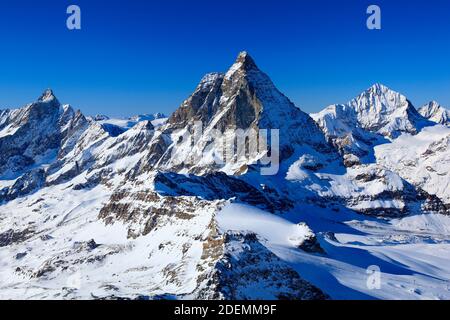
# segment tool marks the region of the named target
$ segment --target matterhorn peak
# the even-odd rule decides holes
[[[226,75],[226,79],[232,77],[235,73],[239,71],[242,73],[246,73],[249,71],[259,71],[259,70],[256,64],[251,56],[245,51],[241,51],[243,52],[240,52],[235,62],[229,70]]]
[[[253,59],[249,54],[249,53],[245,51],[241,51],[243,52],[240,52],[237,58],[236,63],[241,64],[243,68],[247,70],[250,69],[257,68],[256,64]]]

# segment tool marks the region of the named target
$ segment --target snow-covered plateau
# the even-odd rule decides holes
[[[242,52],[227,72],[206,74],[190,97],[169,117],[159,114],[117,119],[102,115],[87,117],[69,105],[61,104],[50,89],[35,101],[21,108],[0,110],[0,299],[269,299],[313,300],[335,299],[450,299],[450,142],[449,111],[434,101],[417,110],[405,96],[377,83],[348,103],[333,105],[316,114],[309,115],[295,106],[258,67],[248,53]],[[279,169],[277,175],[260,175],[262,152],[253,157],[221,165],[214,159],[219,152],[208,137],[214,131],[226,132],[230,128],[248,130],[279,129]],[[197,145],[190,148],[180,144],[176,132],[188,132],[198,123],[203,124]],[[208,155],[197,162],[178,163],[174,157],[192,157],[199,154]]]

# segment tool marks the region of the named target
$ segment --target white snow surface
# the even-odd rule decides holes
[[[280,245],[290,247],[297,247],[314,234],[305,224],[294,224],[280,217],[256,208],[243,204],[231,203],[224,207],[218,214],[216,218],[220,229],[224,232],[231,231],[239,231],[255,233],[261,237],[263,241],[266,241],[272,245]]]
[[[450,217],[439,215],[418,215],[389,221],[366,218],[360,216],[336,212],[311,206],[301,206],[298,211],[280,217],[242,204],[229,204],[216,216],[220,230],[246,231],[258,234],[266,247],[301,274],[303,278],[321,288],[334,299],[419,299],[450,299],[449,283],[450,279],[450,257],[447,253],[450,249]],[[297,248],[297,243],[291,239],[300,239],[310,235],[309,227],[297,224],[300,218],[317,232],[320,243],[327,254],[308,254]],[[372,289],[367,284],[368,278],[367,269],[373,265],[381,269],[381,289]],[[330,230],[335,230],[331,235]]]
[[[415,185],[419,186],[429,193],[435,195],[444,200],[445,203],[450,203],[450,128],[440,125],[424,128],[420,133],[415,136],[407,134],[400,137],[391,143],[380,145],[375,148],[375,153],[378,163],[396,172],[406,180]]]
[[[188,294],[196,288],[196,267],[202,253],[202,244],[200,240],[192,241],[206,231],[211,219],[211,212],[200,210],[188,225],[173,221],[159,227],[151,236],[143,237],[134,240],[127,238],[127,227],[120,222],[107,226],[97,218],[100,209],[111,195],[111,190],[102,186],[89,191],[67,191],[68,184],[42,190],[28,197],[13,201],[0,207],[0,221],[2,225],[20,228],[31,226],[38,228],[38,235],[27,241],[26,245],[14,245],[0,248],[0,299],[89,299],[113,295],[136,298],[140,295],[175,294]],[[49,276],[34,277],[32,272],[44,271],[46,264],[60,259],[67,268],[65,271],[57,270]],[[94,251],[90,252],[81,246],[92,238],[100,246]],[[168,282],[165,274],[171,267],[177,271],[177,281]],[[37,217],[36,210],[41,210],[42,214]],[[166,244],[167,250],[159,247]],[[17,254],[24,256],[18,260]],[[190,243],[188,248],[184,243]],[[19,273],[16,268],[22,268]],[[14,215],[7,214],[14,211]],[[86,262],[87,258],[93,261]]]

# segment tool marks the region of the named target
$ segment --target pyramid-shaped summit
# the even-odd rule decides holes
[[[326,142],[323,134],[310,116],[300,110],[284,95],[277,89],[267,74],[261,71],[257,66],[253,58],[246,52],[241,52],[229,70],[225,73],[212,73],[205,76],[197,87],[195,91],[179,108],[169,119],[169,124],[174,128],[183,128],[191,126],[196,122],[201,122],[205,133],[215,129],[224,132],[229,129],[279,130],[280,138],[280,152],[282,158],[288,158],[293,155],[297,146],[305,145],[322,150],[328,150],[329,146]]]
[[[250,55],[248,52],[244,51],[240,52],[235,62],[227,74],[231,74],[237,70],[249,71],[250,70],[259,70],[254,60]]]
[[[204,127],[211,125],[220,130],[234,127],[244,129],[252,128],[285,129],[287,133],[290,126],[290,135],[300,139],[305,135],[295,133],[301,128],[306,128],[316,134],[316,125],[309,116],[298,108],[284,95],[276,88],[269,76],[260,70],[248,52],[242,51],[226,73],[212,73],[205,75],[194,92],[169,119],[169,123],[178,126],[185,126],[195,121],[202,121]],[[313,136],[309,134],[305,136]]]

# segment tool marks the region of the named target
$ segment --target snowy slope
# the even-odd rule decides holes
[[[438,125],[437,126],[426,128],[419,134],[415,136],[409,135],[405,135],[395,140],[394,143],[377,146],[375,150],[377,162],[388,168],[397,172],[406,180],[432,194],[436,195],[443,200],[446,204],[450,204],[450,128]]]

